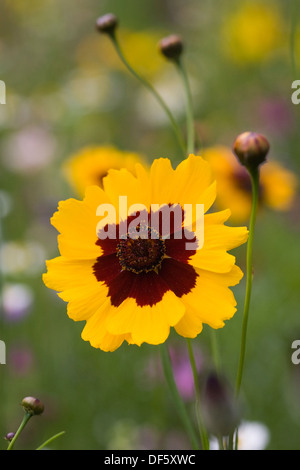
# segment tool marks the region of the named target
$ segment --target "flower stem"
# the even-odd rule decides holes
[[[257,207],[259,192],[259,168],[255,168],[250,171],[249,172],[251,178],[252,188],[252,207],[249,226],[249,236],[247,246],[247,274],[246,291],[244,309],[242,330],[242,334],[240,356],[237,378],[236,387],[236,396],[238,396],[240,390],[242,379],[245,356],[246,346],[247,332],[249,312],[250,302],[251,297],[253,270],[252,262],[253,244],[254,230],[256,217]]]
[[[193,107],[193,103],[191,91],[187,74],[186,70],[181,60],[179,59],[175,61],[182,79],[185,90],[186,96],[186,106],[187,128],[187,150],[188,154],[193,154],[195,145],[195,131],[194,124]]]
[[[51,443],[57,438],[66,433],[64,432],[66,431],[61,431],[63,432],[60,432],[51,437],[39,446],[36,450],[40,450],[43,449],[43,448]]]
[[[209,441],[207,435],[202,417],[200,401],[200,393],[198,381],[198,377],[195,359],[192,346],[190,341],[187,337],[187,342],[190,361],[193,374],[195,391],[195,401],[196,413],[199,431],[200,436],[203,450],[209,450]]]
[[[252,206],[249,227],[249,236],[247,246],[247,275],[246,290],[244,308],[241,344],[240,355],[236,385],[236,398],[238,398],[242,380],[245,356],[246,348],[247,331],[248,323],[250,302],[252,286],[253,270],[252,260],[254,231],[256,216],[259,192],[259,169],[257,166],[256,168],[249,170],[252,186]],[[237,431],[229,436],[228,445],[229,450],[238,449],[238,429],[235,430]]]
[[[31,413],[26,412],[24,415],[23,419],[18,429],[10,443],[7,449],[8,450],[12,450],[17,439],[22,431],[25,427],[32,415]]]
[[[172,366],[168,350],[166,345],[162,344],[160,348],[161,354],[161,358],[164,372],[166,380],[168,384],[174,400],[176,407],[176,409],[180,417],[188,435],[194,450],[199,449],[199,444],[194,428],[181,397],[178,391],[175,381],[173,373]]]
[[[220,358],[218,344],[216,332],[214,329],[210,328],[211,340],[211,344],[212,354],[214,362],[214,365],[216,369],[216,372],[219,373],[221,367],[220,364]]]
[[[163,99],[152,85],[134,69],[132,67],[128,62],[124,55],[122,51],[118,40],[115,33],[113,32],[109,34],[109,35],[120,59],[130,73],[144,86],[150,91],[156,100],[162,108],[166,114],[170,122],[179,145],[179,146],[185,155],[185,145],[184,140],[181,134],[181,132],[170,110]]]

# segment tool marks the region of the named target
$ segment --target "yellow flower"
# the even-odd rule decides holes
[[[149,171],[137,163],[135,176],[126,169],[110,171],[103,181],[103,189],[98,186],[88,186],[83,201],[72,199],[61,202],[51,221],[59,233],[58,240],[60,256],[47,262],[48,271],[43,277],[46,286],[59,292],[59,296],[68,303],[67,313],[74,321],[87,321],[81,335],[83,339],[89,341],[92,346],[107,351],[113,351],[124,342],[139,345],[143,343],[158,344],[165,342],[172,326],[183,337],[194,338],[200,333],[204,323],[215,329],[224,327],[224,321],[230,319],[236,311],[236,301],[229,287],[238,284],[243,275],[235,263],[235,257],[227,252],[247,241],[248,232],[246,227],[230,227],[223,224],[230,216],[230,210],[206,214],[216,198],[216,187],[209,164],[200,157],[191,155],[173,169],[169,159],[155,159]],[[200,250],[200,237],[194,231],[197,226],[197,211],[193,211],[188,227],[171,214],[170,207],[177,207],[181,216],[187,205],[204,207],[204,244]],[[114,207],[115,217],[99,219],[99,208]],[[126,213],[119,206],[120,198],[125,198],[129,209]],[[142,204],[145,210],[133,208],[135,204]],[[152,204],[163,205],[159,213]],[[159,224],[154,223],[155,214],[160,215]],[[136,237],[132,231],[132,223],[136,224]],[[139,210],[138,223],[134,213]],[[168,215],[170,224],[165,227]]]
[[[282,45],[284,28],[279,14],[274,5],[268,7],[261,2],[252,1],[241,2],[240,6],[228,17],[224,23],[223,34],[223,42],[226,54],[232,59],[238,63],[255,63],[266,60],[276,49]]]
[[[158,43],[162,36],[158,31],[132,31],[123,29],[118,32],[118,38],[125,56],[131,65],[142,74],[148,77],[154,77],[165,65],[165,61],[158,51]],[[85,38],[78,47],[77,54],[78,64],[80,68],[91,68],[99,71],[99,65],[102,65],[111,70],[125,70],[124,66],[120,60],[111,42],[108,38],[93,34]]]
[[[239,222],[245,222],[249,218],[251,209],[252,197],[252,191],[250,178],[246,169],[240,164],[230,148],[223,146],[217,146],[208,148],[203,151],[203,156],[210,164],[213,170],[217,183],[219,196],[216,201],[217,206],[221,209],[229,206],[232,213],[232,220]],[[260,167],[260,188],[259,201],[260,207],[265,206],[275,210],[281,211],[288,210],[291,206],[295,197],[297,185],[297,178],[292,172],[284,168],[277,162],[269,161]]]
[[[130,171],[134,172],[136,163],[146,161],[143,157],[137,153],[122,151],[112,146],[93,146],[83,148],[67,160],[63,167],[63,171],[70,184],[77,192],[80,196],[84,196],[86,187],[94,185],[98,185],[102,187],[102,179],[106,176],[109,169],[117,169],[126,168]]]

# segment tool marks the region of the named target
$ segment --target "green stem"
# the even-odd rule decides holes
[[[223,441],[223,437],[221,436],[219,437],[218,438],[219,450],[225,450]]]
[[[209,441],[207,435],[202,417],[200,399],[200,393],[198,381],[198,376],[196,364],[192,346],[190,341],[187,337],[187,342],[190,361],[193,374],[194,383],[195,391],[195,401],[196,413],[199,431],[200,436],[203,450],[209,450]]]
[[[186,106],[187,128],[187,148],[188,154],[193,154],[195,150],[195,130],[194,125],[193,106],[193,102],[192,95],[186,70],[181,60],[179,59],[175,61],[182,79],[186,94]]]
[[[51,437],[38,447],[36,450],[40,450],[43,449],[43,448],[51,443],[57,438],[66,433],[64,432],[66,431],[61,431],[63,432],[58,433]]]
[[[219,373],[220,369],[220,357],[219,353],[217,337],[216,332],[214,329],[210,328],[211,340],[211,346],[214,363],[217,373]]]
[[[23,419],[14,437],[11,441],[7,449],[8,450],[12,450],[16,441],[18,438],[20,434],[25,427],[32,415],[31,413],[26,412],[24,415]]]
[[[168,350],[166,345],[162,344],[160,348],[161,353],[161,357],[164,373],[171,392],[176,406],[176,409],[180,417],[188,435],[194,450],[199,449],[199,443],[193,426],[184,404],[180,395],[177,388],[173,374],[172,366]]]
[[[247,330],[248,324],[250,303],[252,287],[253,269],[252,259],[253,255],[253,242],[257,208],[259,192],[259,168],[255,168],[249,171],[252,185],[252,206],[249,227],[249,236],[247,246],[247,273],[246,290],[244,308],[241,343],[240,355],[236,385],[236,398],[238,398],[241,386],[245,358],[247,334]],[[238,437],[238,429],[236,429],[235,438],[235,443],[233,442],[234,438],[234,432],[229,437],[229,450],[237,449]]]
[[[184,140],[181,134],[181,132],[170,110],[162,98],[153,86],[144,78],[134,70],[125,57],[122,51],[119,43],[115,34],[116,33],[112,33],[108,36],[110,37],[118,55],[120,59],[130,73],[144,86],[149,90],[162,108],[166,114],[170,122],[179,145],[184,154],[186,150]]]
[[[238,396],[240,390],[242,379],[245,356],[246,346],[247,332],[249,312],[250,302],[251,297],[253,270],[252,262],[253,246],[254,230],[256,217],[257,207],[259,192],[259,172],[258,167],[249,172],[251,178],[252,188],[252,207],[249,226],[249,236],[247,246],[247,272],[246,291],[244,309],[242,331],[241,347],[240,354],[240,358],[237,377],[236,388],[236,396]]]

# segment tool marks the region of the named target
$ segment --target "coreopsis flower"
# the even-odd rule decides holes
[[[145,161],[144,157],[136,153],[122,151],[112,146],[93,146],[83,148],[69,158],[64,164],[63,171],[70,184],[80,196],[84,195],[87,186],[98,185],[102,187],[103,178],[106,176],[109,169],[117,169],[126,168],[130,171],[134,171],[136,163]]]
[[[139,345],[146,343],[156,345],[167,341],[172,326],[183,337],[194,338],[201,332],[204,323],[213,328],[222,328],[227,320],[233,316],[236,310],[236,301],[230,287],[238,284],[244,274],[235,263],[235,257],[228,251],[244,243],[248,237],[247,227],[232,227],[224,225],[230,215],[230,210],[207,214],[216,197],[216,187],[209,164],[200,157],[191,155],[173,169],[169,159],[155,159],[149,170],[137,163],[135,175],[125,169],[109,171],[103,182],[103,187],[88,186],[83,201],[69,199],[59,203],[58,210],[50,220],[59,233],[58,240],[60,256],[47,262],[48,271],[43,277],[46,286],[59,292],[58,296],[68,303],[67,313],[74,321],[87,321],[81,335],[83,339],[89,341],[92,346],[107,351],[114,351],[124,342]],[[202,244],[198,228],[198,218],[202,220],[203,234]],[[177,215],[189,211],[189,222]],[[197,207],[203,208],[203,218],[199,217]],[[124,210],[124,199],[129,210]],[[187,211],[188,206],[197,210]]]
[[[265,5],[261,2],[251,1],[240,2],[239,7],[232,12],[226,19],[222,31],[222,38],[225,52],[229,58],[240,64],[254,64],[266,60],[271,57],[283,44],[284,30],[285,27],[282,21],[280,14],[273,4],[272,6]]]
[[[232,215],[232,221],[239,222],[243,222],[248,219],[251,211],[252,197],[252,190],[250,177],[246,168],[241,165],[231,149],[225,146],[215,146],[204,149],[203,156],[210,164],[217,182],[219,197],[215,200],[219,209],[230,208]],[[284,211],[290,209],[295,198],[297,187],[297,178],[291,171],[286,169],[280,164],[274,161],[269,161],[265,164],[261,165],[260,170],[259,204],[261,209],[264,206],[273,210]]]

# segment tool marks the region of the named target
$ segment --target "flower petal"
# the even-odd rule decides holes
[[[147,305],[142,307],[137,305],[135,299],[129,298],[122,303],[118,308],[113,308],[107,322],[108,331],[114,334],[123,334],[130,333],[132,338],[133,343],[140,345],[144,342],[151,344],[159,344],[164,342],[169,335],[170,327],[176,324],[184,314],[185,308],[182,302],[176,296],[172,291],[166,292],[161,301],[152,306]]]
[[[100,204],[108,203],[109,201],[103,191],[99,187],[96,186],[87,188],[86,193],[86,197],[82,202],[75,199],[69,199],[59,203],[58,210],[53,216],[51,220],[52,225],[60,232],[58,239],[59,249],[62,256],[75,259],[88,259],[97,258],[101,253],[101,249],[95,244],[97,240],[97,225],[100,219],[96,214],[97,208]]]
[[[175,327],[178,334],[188,337],[196,337],[202,329],[203,323],[207,324],[213,328],[222,328],[224,325],[224,321],[230,319],[236,311],[236,302],[233,294],[229,287],[238,283],[243,275],[240,269],[235,265],[230,272],[225,274],[215,273],[209,273],[205,271],[198,271],[197,285],[189,294],[180,298],[186,307],[186,313]]]

